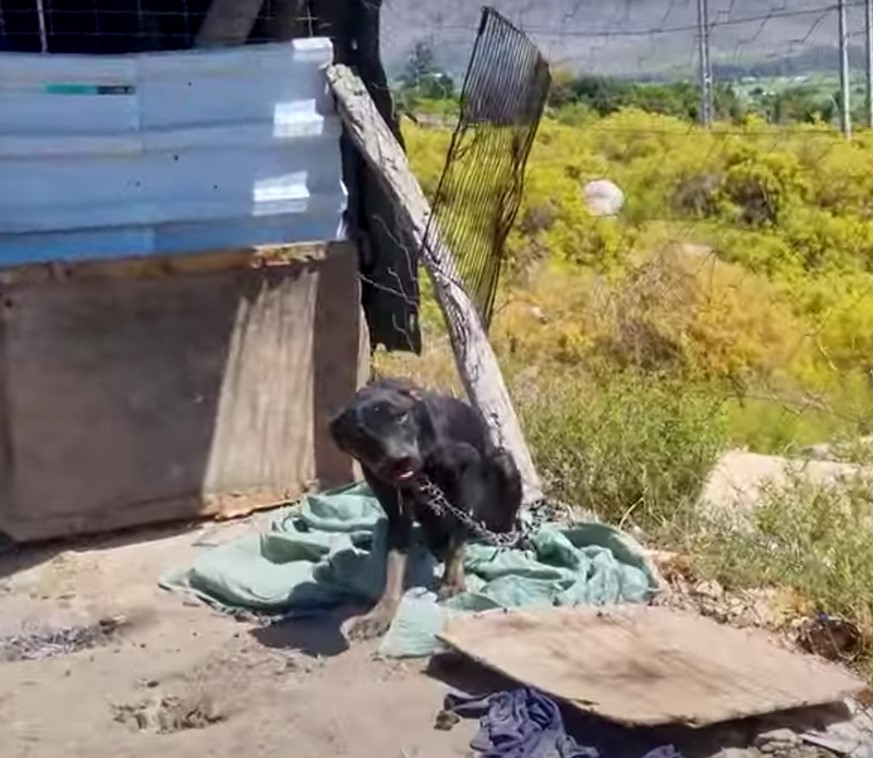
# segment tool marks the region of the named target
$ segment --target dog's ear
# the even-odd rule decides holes
[[[329,432],[334,442],[339,448],[343,449],[346,441],[350,440],[354,437],[357,425],[355,415],[352,408],[345,408],[336,414],[329,420],[328,425]]]

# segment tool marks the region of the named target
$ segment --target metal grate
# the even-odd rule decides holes
[[[506,240],[520,206],[526,162],[545,106],[551,79],[547,63],[531,39],[492,8],[486,7],[483,12],[476,40],[461,94],[460,117],[451,142],[444,170],[432,202],[432,220],[436,222],[443,239],[454,253],[455,271],[449,272],[459,280],[475,303],[486,327],[490,325]]]

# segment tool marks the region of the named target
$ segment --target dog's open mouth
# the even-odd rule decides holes
[[[385,474],[393,481],[399,483],[403,483],[411,481],[416,476],[416,468],[415,461],[410,458],[406,458],[390,462],[385,469]]]

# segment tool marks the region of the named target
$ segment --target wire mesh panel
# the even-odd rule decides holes
[[[1,0],[0,5],[0,51],[20,52],[111,54],[135,53],[186,49],[192,47],[211,5],[211,0]],[[313,35],[314,14],[310,0],[255,0],[251,2],[234,4],[235,21],[249,27],[244,41],[254,43]]]
[[[462,90],[459,121],[451,142],[444,171],[432,202],[432,219],[437,223],[444,241],[454,253],[454,275],[462,283],[473,300],[486,326],[490,324],[506,239],[516,216],[521,199],[525,166],[545,104],[550,84],[549,66],[532,41],[492,8],[485,8]]]

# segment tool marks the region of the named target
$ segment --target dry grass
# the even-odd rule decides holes
[[[806,600],[810,614],[823,613],[848,620],[861,632],[861,646],[856,664],[873,679],[873,524],[873,493],[859,482],[849,482],[841,485],[815,486],[797,481],[785,490],[771,494],[756,508],[751,531],[744,533],[710,524],[690,535],[688,543],[695,556],[695,569],[700,575],[716,579],[728,588],[769,587],[791,588]]]

